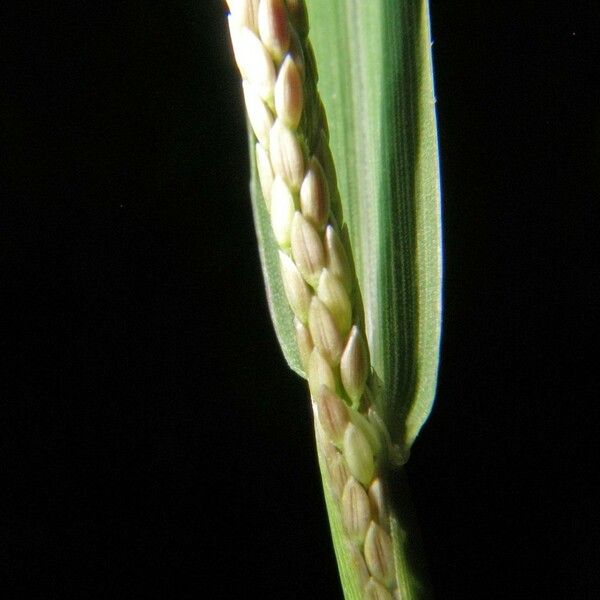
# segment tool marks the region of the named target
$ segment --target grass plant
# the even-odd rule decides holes
[[[315,432],[324,491],[343,590],[346,598],[423,598],[430,593],[414,548],[418,541],[404,486],[390,488],[390,476],[407,462],[411,446],[431,409],[435,392],[441,319],[440,194],[428,10],[426,0],[228,0],[232,47],[243,81],[253,172],[251,187],[254,216],[270,311],[282,350],[291,368],[307,380],[315,416]]]

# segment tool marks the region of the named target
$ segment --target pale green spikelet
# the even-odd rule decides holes
[[[371,521],[365,539],[365,545],[364,552],[367,565],[372,576],[387,587],[391,587],[395,579],[392,540],[382,527],[373,521]]]
[[[325,265],[325,254],[322,241],[316,230],[306,219],[300,212],[296,212],[292,224],[291,237],[292,251],[292,255],[298,267],[304,278],[313,288],[317,286],[320,274]]]
[[[345,431],[350,419],[348,410],[344,402],[326,385],[322,385],[317,394],[313,395],[316,403],[319,422],[325,434],[332,443],[339,448],[342,445]]]
[[[352,312],[352,308],[350,299],[342,283],[325,267],[321,273],[317,289],[317,297],[322,302],[332,315],[338,330],[342,336],[346,336],[351,326]],[[347,348],[352,339],[352,335],[346,345]],[[359,396],[363,393],[361,389]],[[363,379],[360,375],[358,379]]]
[[[336,367],[339,363],[343,351],[344,343],[343,337],[337,326],[336,322],[332,314],[322,301],[318,297],[314,296],[311,301],[309,309],[309,329],[314,343],[322,355],[332,367]]]
[[[320,352],[318,348],[314,347],[309,358],[307,371],[308,375],[309,389],[313,398],[317,396],[322,386],[325,386],[334,392],[337,388],[335,374],[329,363]]]
[[[281,60],[289,48],[290,40],[290,36],[287,18],[286,9],[283,0],[262,0],[259,4],[257,20],[258,20],[258,30],[262,42],[273,58],[277,62]]]
[[[271,208],[271,191],[274,180],[274,176],[267,150],[265,145],[261,145],[261,143],[257,143],[255,146],[255,153],[258,173],[263,197],[268,211],[270,212]]]
[[[294,320],[295,335],[297,344],[302,365],[305,372],[308,372],[308,368],[310,357],[314,348],[314,345],[308,329],[302,321],[295,317]]]
[[[342,243],[338,233],[332,225],[329,225],[326,230],[324,240],[326,252],[326,265],[330,272],[341,280],[349,294],[352,292],[352,288],[353,280],[351,274],[350,266],[346,251]]]
[[[354,326],[351,331],[342,355],[340,369],[342,382],[345,390],[355,407],[360,400],[363,394],[370,369],[367,347],[364,339],[358,327]]]
[[[272,113],[259,96],[258,92],[254,86],[248,82],[243,82],[243,87],[245,103],[248,117],[254,133],[262,146],[268,149],[270,132],[273,126],[274,120]]]
[[[274,93],[275,109],[279,117],[286,126],[293,130],[297,129],[302,114],[303,104],[303,96],[301,76],[296,63],[290,56],[286,56],[276,80]]]
[[[330,208],[329,193],[324,171],[317,157],[313,155],[309,162],[307,172],[302,183],[300,191],[300,204],[302,213],[318,230],[322,230],[327,224]]]
[[[297,267],[291,258],[284,252],[280,250],[279,254],[282,280],[288,301],[292,310],[296,316],[302,323],[306,324],[308,320],[308,314],[312,298],[312,294],[309,287],[302,277]]]
[[[363,431],[357,427],[354,423],[350,423],[345,430],[343,441],[343,452],[349,468],[353,475],[357,479],[365,486],[369,485],[375,473],[375,465],[373,453],[373,449]]]
[[[371,578],[365,587],[365,600],[393,600],[392,596],[387,589],[376,580]]]
[[[369,499],[364,487],[358,483],[359,482],[351,476],[347,481],[342,494],[342,517],[345,529],[351,540],[361,544],[365,539],[368,528],[371,521],[371,513]]]
[[[301,184],[304,176],[304,161],[303,152],[299,141],[292,131],[279,117],[271,129],[270,136],[270,154],[274,173],[282,178],[285,183],[295,191],[299,190]]]
[[[289,189],[281,177],[278,174],[275,178],[271,187],[271,220],[274,236],[280,247],[287,248],[291,246],[292,225],[295,214],[295,207],[294,198]]]

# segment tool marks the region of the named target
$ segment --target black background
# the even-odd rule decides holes
[[[2,7],[4,51],[1,115],[3,189],[1,234],[9,249],[1,252],[2,345],[6,353],[3,404],[9,411],[6,458],[16,484],[8,487],[12,506],[6,513],[14,599],[25,597],[24,584],[35,582],[47,597],[190,597],[341,598],[313,448],[310,411],[303,382],[288,371],[276,343],[267,312],[249,205],[247,154],[240,90],[227,41],[224,5],[216,1],[92,3],[4,3]],[[444,198],[445,320],[437,404],[416,445],[408,468],[433,580],[439,598],[595,598],[597,512],[592,490],[598,401],[592,312],[598,285],[591,239],[595,237],[599,138],[597,67],[598,9],[590,2],[431,2]]]

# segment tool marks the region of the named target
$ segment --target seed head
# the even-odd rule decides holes
[[[359,291],[352,290],[356,280],[329,142],[329,133],[323,104],[316,90],[317,69],[313,49],[307,37],[308,29],[307,11],[304,0],[227,0],[230,10],[229,25],[234,54],[243,79],[243,89],[248,118],[256,139],[256,164],[261,187],[279,250],[280,271],[286,296],[294,316],[294,326],[301,363],[306,373],[315,411],[318,447],[327,467],[331,492],[340,510],[346,536],[348,565],[359,578],[365,598],[388,600],[395,581],[391,541],[381,479],[376,474],[376,460],[381,450],[382,438],[379,431],[363,413],[371,409],[367,386],[370,369],[369,356],[364,335],[352,321],[361,323],[362,307]]]

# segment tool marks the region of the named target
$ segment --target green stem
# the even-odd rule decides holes
[[[401,600],[425,600],[433,597],[426,570],[422,541],[405,471],[401,468],[387,474],[387,501],[390,513],[390,528],[392,536],[397,582]],[[361,560],[357,563],[349,549],[342,521],[340,506],[334,497],[325,458],[317,433],[317,443],[319,463],[322,477],[324,493],[335,553],[345,600],[364,600],[364,572],[361,576]]]
[[[414,505],[412,499],[405,469],[401,468],[392,473],[388,478],[391,500],[393,505],[392,530],[392,536],[394,543],[394,550],[399,587],[401,591],[403,600],[417,600],[433,598],[433,593],[428,578],[421,534]]]

